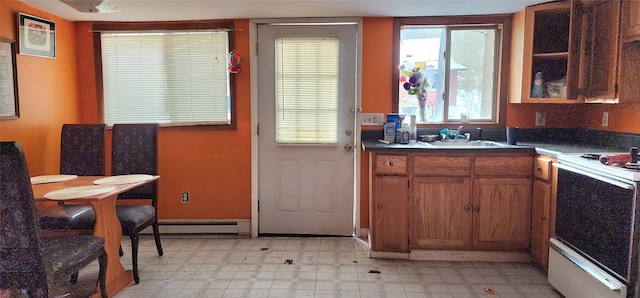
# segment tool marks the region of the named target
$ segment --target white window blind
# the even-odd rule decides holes
[[[275,39],[276,64],[276,142],[283,143],[336,144],[338,140],[338,111],[339,39],[334,37],[318,38],[303,38],[288,37]]]
[[[160,123],[186,123],[231,124],[229,95],[230,94],[229,75],[227,70],[229,49],[227,31],[207,32],[193,32],[175,31],[177,32],[115,33],[101,33],[104,101],[104,118],[106,124],[155,122]]]

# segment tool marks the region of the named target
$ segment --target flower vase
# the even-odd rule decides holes
[[[418,117],[419,121],[417,122],[422,123],[426,123],[427,121],[426,108],[426,103],[427,101],[425,96],[422,96],[418,94],[417,97],[418,104],[419,110]]]

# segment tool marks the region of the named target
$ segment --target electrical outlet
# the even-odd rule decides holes
[[[382,113],[361,113],[361,124],[364,125],[382,125],[384,121],[384,114]]]
[[[609,118],[608,112],[603,112],[602,117],[602,126],[608,126]]]
[[[181,199],[182,203],[189,203],[189,192],[182,192],[181,195]]]
[[[546,124],[546,113],[544,112],[536,112],[535,126],[545,126]]]

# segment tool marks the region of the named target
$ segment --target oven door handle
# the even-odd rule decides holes
[[[634,190],[636,186],[633,184],[627,183],[600,175],[578,169],[574,167],[568,166],[561,164],[553,163],[554,167],[576,173],[595,179],[611,184],[615,185],[622,188],[630,190]]]

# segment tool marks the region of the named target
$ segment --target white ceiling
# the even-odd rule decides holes
[[[62,3],[58,0],[21,0],[26,3],[65,19],[73,21],[162,21],[185,20],[208,20],[227,19],[313,17],[406,16],[474,15],[479,14],[492,14],[513,13],[529,5],[546,2],[550,0],[326,0],[322,1],[314,0],[285,0],[281,1],[269,0],[112,0],[109,1],[122,11],[114,13],[81,13]]]

